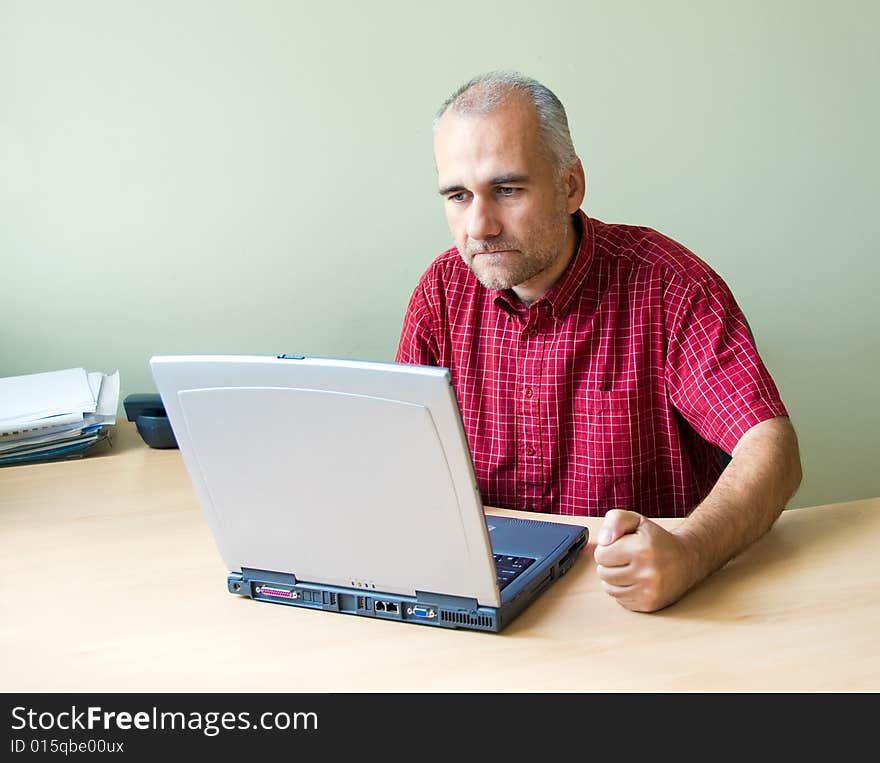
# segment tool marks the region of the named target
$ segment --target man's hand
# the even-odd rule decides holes
[[[594,557],[604,590],[626,608],[634,611],[651,612],[671,604],[683,595],[695,581],[696,560],[680,538],[636,512],[614,509],[607,512],[598,537]]]
[[[787,417],[776,417],[757,424],[748,430],[734,447],[731,461],[705,499],[671,533],[635,512],[616,509],[608,511],[598,537],[594,556],[604,589],[623,606],[634,611],[654,611],[673,603],[689,589],[745,549],[769,530],[800,483],[801,469],[796,435]]]

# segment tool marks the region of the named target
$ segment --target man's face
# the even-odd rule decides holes
[[[533,106],[522,98],[510,97],[489,115],[462,115],[449,110],[442,116],[435,132],[434,148],[440,192],[443,197],[447,221],[461,256],[483,285],[490,289],[501,290],[521,286],[533,299],[544,293],[561,274],[573,253],[573,228],[570,215],[579,207],[582,195],[575,199],[566,191],[567,179],[557,177],[551,162],[539,151],[537,121]]]

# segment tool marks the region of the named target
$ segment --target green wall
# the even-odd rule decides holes
[[[805,478],[794,507],[879,495],[880,363],[877,298],[880,270],[875,229],[878,170],[878,2],[638,2],[594,0],[395,2],[0,1],[0,376],[78,366],[121,374],[123,394],[154,389],[146,362],[152,353],[297,353],[392,359],[405,303],[421,271],[450,242],[436,189],[431,149],[432,111],[461,81],[490,68],[513,68],[545,81],[564,101],[589,181],[584,209],[602,220],[653,226],[692,248],[727,280],[752,324],[762,355],[779,384],[801,438]]]

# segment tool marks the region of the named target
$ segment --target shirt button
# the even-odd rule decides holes
[[[534,328],[533,328],[528,331],[528,336],[531,338],[536,338],[538,334],[538,330]]]
[[[533,395],[533,389],[530,387],[526,387],[525,390],[525,397],[530,399]]]
[[[530,456],[534,456],[535,455],[535,451],[533,447],[527,445],[526,450],[526,455]]]

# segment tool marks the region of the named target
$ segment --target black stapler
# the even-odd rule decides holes
[[[138,393],[129,395],[124,399],[123,404],[128,421],[134,421],[138,432],[146,444],[153,448],[162,449],[179,448],[159,394]]]

